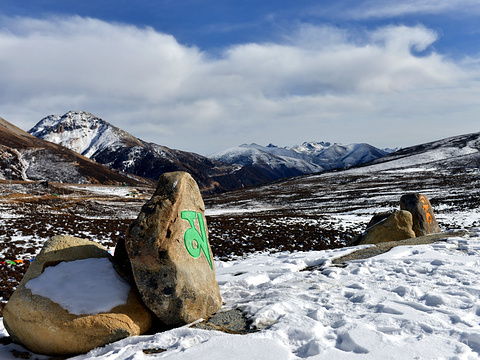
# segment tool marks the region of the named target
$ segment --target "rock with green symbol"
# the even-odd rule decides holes
[[[124,248],[119,254],[126,253],[131,266],[132,275],[145,304],[158,318],[166,326],[180,326],[202,318],[207,318],[220,309],[222,302],[218,284],[215,277],[215,269],[212,252],[208,240],[208,231],[204,213],[205,209],[202,197],[195,181],[188,173],[182,172],[164,173],[160,178],[155,192],[151,199],[145,203],[137,219],[131,224],[125,238]]]

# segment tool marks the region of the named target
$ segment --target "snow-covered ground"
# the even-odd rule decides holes
[[[74,359],[207,359],[379,359],[479,359],[480,352],[480,228],[473,228],[468,235],[428,245],[394,247],[390,252],[368,259],[349,262],[346,267],[334,267],[331,261],[360,247],[321,251],[267,254],[256,254],[243,259],[216,263],[218,280],[225,305],[223,309],[239,308],[245,312],[259,331],[244,336],[184,327],[153,335],[128,338],[76,357]],[[21,346],[11,344],[0,347],[0,359],[16,359],[10,350],[25,351]],[[158,353],[154,355],[148,354],[151,349]],[[0,334],[7,335],[1,326]],[[49,357],[35,356],[41,360]]]

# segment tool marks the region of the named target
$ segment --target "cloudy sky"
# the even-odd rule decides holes
[[[53,0],[0,0],[0,116],[27,131],[44,117],[51,114],[61,115],[70,110],[85,110],[142,139],[173,148],[207,154],[244,143],[275,144],[281,146],[292,146],[307,141],[326,141],[344,143],[366,142],[379,147],[403,147],[456,135],[480,131],[480,1],[476,0],[236,0],[89,0],[75,1]]]

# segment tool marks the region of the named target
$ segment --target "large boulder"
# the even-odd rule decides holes
[[[408,211],[413,215],[413,229],[417,237],[418,236],[423,236],[434,233],[440,233],[441,230],[435,218],[432,206],[426,196],[418,193],[411,193],[402,196],[400,200],[400,209]]]
[[[67,355],[87,352],[94,348],[130,336],[143,334],[151,327],[152,315],[145,307],[135,289],[131,286],[116,273],[110,256],[104,248],[94,242],[68,236],[55,236],[47,241],[39,254],[31,264],[24,277],[7,304],[3,312],[5,327],[14,341],[22,344],[33,352],[50,355]]]
[[[371,226],[361,236],[358,242],[360,244],[375,244],[383,242],[397,241],[415,237],[415,233],[412,229],[413,223],[412,214],[407,211],[400,210],[393,213],[387,217]]]
[[[204,214],[205,208],[198,186],[191,176],[184,172],[164,173],[160,178],[155,192],[150,200],[146,202],[136,220],[130,225],[125,238],[125,245],[135,282],[145,304],[165,326],[180,326],[194,321],[200,318],[207,318],[221,308],[222,302],[218,284],[215,277],[215,270],[212,252],[208,240],[208,232]],[[125,265],[126,259],[118,261]]]

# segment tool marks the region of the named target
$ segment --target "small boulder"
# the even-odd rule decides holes
[[[440,233],[441,230],[435,218],[432,206],[426,196],[418,193],[411,193],[402,196],[400,200],[400,209],[408,211],[413,215],[413,229],[417,237],[435,233]]]
[[[173,172],[163,174],[160,178],[155,192],[150,200],[145,203],[137,219],[130,225],[125,238],[125,245],[135,282],[145,304],[165,326],[180,326],[194,321],[200,318],[207,318],[221,308],[222,302],[218,284],[215,277],[215,270],[212,252],[208,240],[208,232],[204,214],[205,208],[198,186],[192,177],[187,172]],[[119,263],[128,264],[126,260],[119,259]]]
[[[362,234],[358,242],[360,244],[375,244],[383,242],[397,241],[415,237],[415,233],[412,229],[413,223],[412,214],[407,211],[400,210],[393,213],[386,218],[376,223],[367,229],[364,234]]]
[[[152,316],[142,303],[136,291],[115,272],[111,257],[105,249],[92,241],[66,236],[54,236],[46,242],[40,253],[31,264],[23,279],[5,307],[3,314],[5,327],[14,341],[22,344],[33,352],[50,355],[67,355],[85,353],[96,347],[130,336],[139,335],[150,329],[152,321]],[[82,290],[96,282],[100,282],[100,277],[107,285],[96,286],[97,291]],[[88,271],[93,272],[91,276],[87,276]],[[111,291],[111,286],[118,289]]]
[[[371,227],[379,222],[383,221],[389,217],[394,213],[392,212],[385,212],[381,213],[375,214],[367,225],[367,229]]]

